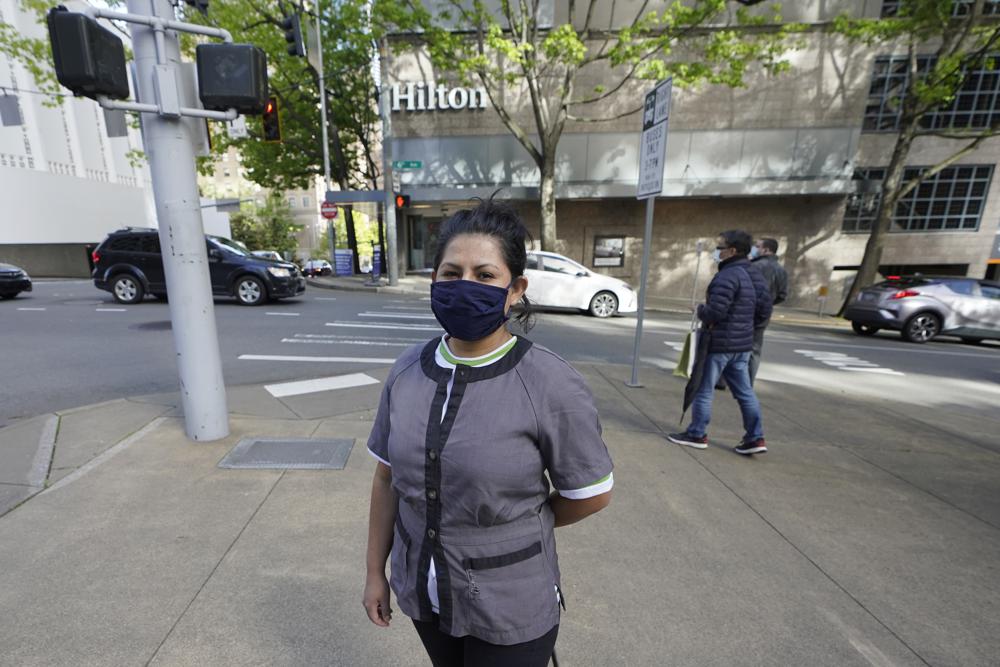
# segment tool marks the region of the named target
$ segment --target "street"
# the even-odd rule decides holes
[[[4,398],[0,407],[0,427],[22,418],[106,400],[176,391],[178,386],[168,305],[150,299],[137,306],[122,306],[87,281],[41,281],[32,293],[0,304],[4,346],[3,356]],[[217,299],[215,306],[226,386],[321,378],[387,365],[407,347],[441,333],[425,296],[377,294],[309,288],[301,298],[275,302],[259,308],[245,308],[230,299]],[[993,417],[1000,400],[1000,344],[963,345],[956,339],[942,338],[925,345],[906,344],[890,331],[868,339],[855,335],[848,327],[813,327],[780,324],[781,308],[767,334],[760,380],[827,391],[832,394],[895,400],[913,405],[947,407],[948,411]],[[635,316],[603,320],[576,313],[540,312],[529,337],[572,362],[631,364]],[[673,369],[690,322],[684,314],[651,312],[646,317],[639,378]]]

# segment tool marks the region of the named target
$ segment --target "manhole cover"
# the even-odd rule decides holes
[[[130,325],[128,329],[139,330],[148,330],[153,331],[170,330],[172,326],[171,321],[167,320],[165,321],[157,321],[147,322]]]
[[[221,468],[248,469],[344,469],[354,443],[354,439],[267,438],[255,437],[242,439],[217,465]]]

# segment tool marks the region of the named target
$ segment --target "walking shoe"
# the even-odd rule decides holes
[[[733,449],[737,454],[750,455],[760,453],[767,453],[767,448],[764,438],[760,438],[749,442],[745,441]]]
[[[706,449],[708,446],[708,440],[707,436],[698,437],[691,435],[686,432],[682,432],[680,433],[672,433],[667,436],[669,441],[675,443],[699,449]]]

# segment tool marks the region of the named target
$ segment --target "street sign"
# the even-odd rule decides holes
[[[422,161],[412,160],[402,160],[400,161],[393,161],[392,164],[393,169],[408,170],[422,169]]]
[[[328,219],[335,219],[338,215],[338,206],[333,203],[324,201],[321,205],[321,214],[323,218]]]
[[[227,122],[227,133],[230,139],[240,139],[249,137],[247,129],[245,116],[242,115],[231,121]]]
[[[672,89],[672,79],[667,79],[659,84],[646,95],[643,114],[643,128],[640,143],[639,176],[637,186],[637,198],[642,199],[657,196],[662,193],[663,176],[668,123],[670,110]]]

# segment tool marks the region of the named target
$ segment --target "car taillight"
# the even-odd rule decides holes
[[[909,289],[901,290],[892,295],[891,299],[900,299],[908,297],[919,296],[920,294],[918,291]]]
[[[92,260],[95,265],[99,263],[100,259],[100,257],[99,253],[95,250],[96,251],[93,251],[91,256]]]

